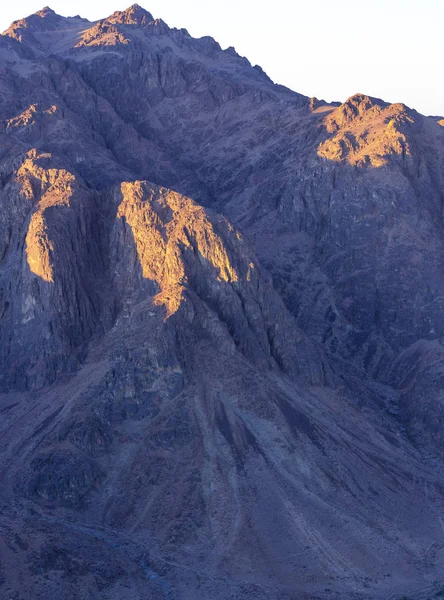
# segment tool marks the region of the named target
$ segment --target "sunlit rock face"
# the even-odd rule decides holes
[[[175,313],[183,300],[183,295],[188,278],[182,250],[193,252],[209,263],[215,271],[217,280],[227,283],[236,283],[239,278],[229,259],[222,240],[214,231],[212,224],[208,219],[203,208],[195,205],[191,200],[169,190],[156,190],[147,183],[122,183],[121,190],[123,198],[118,208],[117,217],[129,225],[134,241],[143,277],[155,281],[161,291],[154,299],[155,304],[165,305],[168,317]],[[254,263],[247,269],[254,269]],[[226,228],[230,229],[228,222]]]
[[[127,9],[123,11],[118,11],[114,12],[111,16],[106,19],[107,22],[127,25],[132,25],[145,26],[154,21],[153,16],[147,11],[137,4],[134,4]]]
[[[1,597],[66,598],[132,599],[214,600],[371,599],[429,593],[429,582],[440,580],[444,539],[442,515],[444,249],[443,245],[444,133],[442,117],[424,117],[408,107],[357,94],[341,104],[310,99],[273,83],[262,69],[208,37],[196,39],[136,5],[93,23],[79,16],[64,18],[47,8],[13,23],[0,38],[0,341]]]
[[[338,161],[357,166],[366,166],[381,167],[387,165],[390,159],[397,155],[403,158],[410,157],[412,153],[408,139],[409,130],[415,123],[414,113],[401,104],[395,105],[388,105],[376,100],[358,94],[336,109],[325,119],[325,125],[328,132],[334,135],[321,143],[318,152],[319,156],[334,161]]]
[[[94,331],[100,291],[93,288],[103,280],[97,207],[92,193],[76,175],[61,167],[61,162],[48,153],[41,153],[34,149],[18,157],[5,173],[6,184],[3,189],[4,212],[1,225],[5,241],[3,250],[2,289],[3,315],[2,319],[1,380],[3,389],[39,387],[55,379],[59,370],[75,368],[80,353]]]

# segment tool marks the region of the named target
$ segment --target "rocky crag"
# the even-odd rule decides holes
[[[75,599],[264,600],[422,598],[440,592],[444,546],[443,398],[444,366],[444,120],[357,93],[342,104],[328,104],[274,84],[259,67],[208,37],[196,39],[135,5],[98,22],[58,15],[48,8],[12,24],[0,38],[0,471],[0,590],[4,598]]]

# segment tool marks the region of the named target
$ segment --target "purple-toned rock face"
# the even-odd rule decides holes
[[[197,600],[275,600],[425,598],[441,593],[444,541],[443,489],[444,348],[444,119],[423,116],[404,106],[357,94],[340,105],[310,99],[273,83],[262,69],[208,37],[195,39],[135,5],[94,23],[78,17],[63,18],[48,8],[10,25],[0,41],[0,599]]]

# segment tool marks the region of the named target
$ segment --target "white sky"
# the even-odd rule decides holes
[[[269,0],[225,0],[217,2],[205,0],[137,0],[156,17],[162,17],[170,26],[185,27],[192,36],[212,35],[224,48],[231,45],[254,64],[260,64],[273,80],[301,93],[330,101],[343,100],[355,93],[360,92],[392,102],[403,102],[425,114],[444,115],[444,0]],[[105,17],[115,11],[127,8],[133,0],[46,0],[51,8],[60,14],[67,16],[78,14],[91,20]],[[12,2],[3,2],[0,11],[0,31],[6,29],[11,21],[24,17],[43,7],[44,0],[16,0]]]

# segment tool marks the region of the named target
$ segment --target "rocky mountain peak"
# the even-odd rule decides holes
[[[64,19],[64,18],[56,13],[50,8],[48,6],[27,17],[13,22],[8,29],[4,31],[2,35],[10,37],[20,42],[24,42],[24,37],[28,38],[35,33],[41,33],[54,31],[60,26]]]
[[[35,13],[37,15],[41,17],[42,18],[47,18],[56,15],[55,11],[50,8],[49,6],[45,6],[45,7]]]
[[[106,20],[116,24],[131,25],[135,25],[142,26],[154,21],[153,15],[137,4],[133,4],[124,11],[116,11]]]
[[[324,124],[327,132],[334,135],[325,140],[319,147],[318,155],[329,160],[347,162],[351,164],[365,166],[383,166],[399,157],[403,159],[411,155],[411,126],[415,121],[415,112],[410,109],[403,104],[389,104],[377,99],[361,94],[355,94],[325,117]]]
[[[367,110],[375,106],[385,106],[387,103],[380,99],[372,97],[362,93],[356,93],[347,99],[343,106],[354,106],[360,111]]]
[[[357,93],[349,98],[334,111],[330,115],[326,124],[330,132],[331,131],[335,131],[357,119],[361,118],[370,111],[373,113],[377,113],[382,107],[387,106],[383,101],[366,95],[361,93]]]

